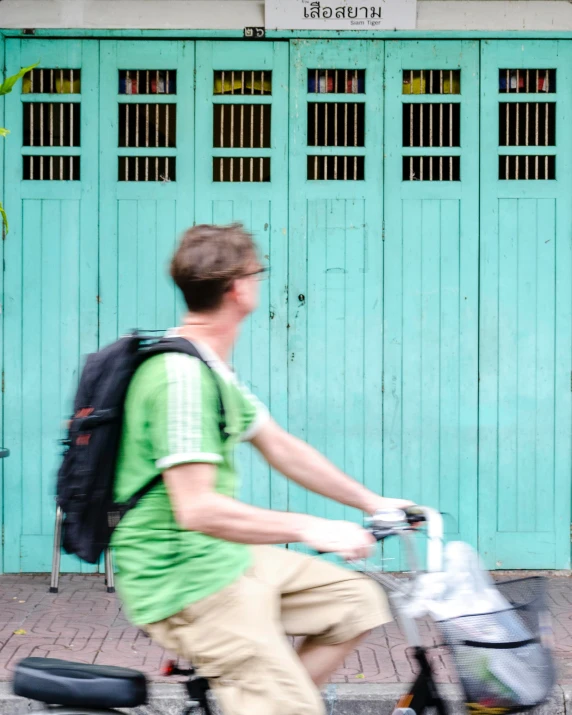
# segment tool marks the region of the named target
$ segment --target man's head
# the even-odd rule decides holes
[[[224,307],[231,308],[241,319],[256,309],[258,301],[258,287],[256,278],[262,269],[258,259],[255,245],[252,237],[239,223],[228,226],[199,225],[187,230],[183,236],[171,262],[170,274],[183,295],[190,313],[212,313]]]

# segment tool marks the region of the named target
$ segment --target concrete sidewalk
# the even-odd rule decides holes
[[[59,594],[48,594],[49,575],[0,575],[0,680],[8,681],[15,664],[26,656],[61,658],[80,662],[126,666],[141,670],[158,684],[158,696],[169,713],[182,696],[182,689],[174,684],[167,685],[160,675],[161,666],[170,656],[152,643],[145,635],[126,621],[116,596],[106,593],[102,576],[80,575],[62,575]],[[342,713],[346,705],[354,712],[368,712],[375,701],[377,714],[386,711],[377,707],[387,700],[388,712],[396,694],[403,691],[402,683],[410,682],[414,676],[414,667],[404,639],[395,623],[375,631],[346,662],[333,678],[329,693],[336,702],[336,713]],[[557,576],[548,579],[549,604],[553,616],[560,685],[555,701],[545,713],[564,713],[564,704],[569,689],[572,698],[572,578]],[[454,695],[456,679],[444,649],[436,649],[432,655],[438,682],[452,686]],[[429,622],[421,625],[427,643],[439,644],[439,636]],[[1,711],[3,715],[18,704],[8,696],[9,688],[4,687]]]

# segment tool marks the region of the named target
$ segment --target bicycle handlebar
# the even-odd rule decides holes
[[[377,541],[381,541],[390,536],[404,536],[409,532],[416,530],[415,525],[425,523],[427,527],[428,544],[427,557],[427,570],[432,572],[441,571],[443,566],[443,537],[444,533],[442,516],[439,512],[431,508],[415,506],[404,510],[377,511],[368,521],[368,527],[371,533]]]

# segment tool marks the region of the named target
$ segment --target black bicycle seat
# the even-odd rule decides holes
[[[16,667],[13,684],[14,694],[49,705],[56,705],[99,709],[114,708],[134,708],[147,703],[147,681],[142,673],[127,668],[77,663],[54,659],[32,657],[22,660]]]

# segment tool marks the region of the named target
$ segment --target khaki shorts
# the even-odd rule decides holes
[[[225,715],[321,715],[323,704],[319,693],[286,636],[306,636],[320,644],[337,644],[347,641],[391,620],[386,598],[380,586],[362,575],[286,549],[261,546],[253,548],[253,564],[244,575],[225,589],[190,606],[172,617],[145,627],[151,638],[165,648],[191,661],[201,674],[208,678]]]

